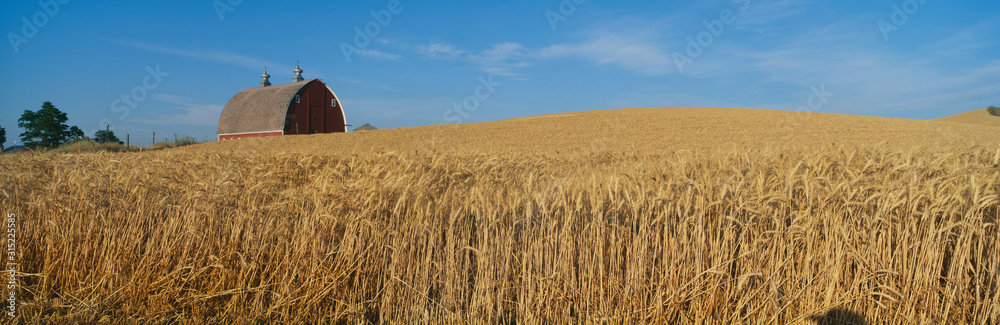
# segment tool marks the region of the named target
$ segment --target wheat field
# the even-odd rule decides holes
[[[993,116],[985,109],[976,110],[949,116],[936,119],[936,121],[953,122],[974,124],[1000,127],[1000,118]]]
[[[29,154],[0,155],[0,208],[18,217],[17,323],[199,324],[204,323],[488,323],[835,324],[990,324],[1000,322],[1000,247],[996,230],[1000,204],[1000,146],[995,127],[942,122],[736,109],[651,108],[573,113],[476,124],[241,140],[142,153]]]

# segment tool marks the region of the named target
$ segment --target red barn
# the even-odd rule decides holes
[[[297,67],[292,83],[274,86],[268,80],[269,76],[266,71],[262,76],[263,80],[260,87],[246,89],[233,96],[223,109],[219,122],[217,131],[219,140],[230,140],[239,138],[321,133],[346,132],[346,119],[341,103],[333,91],[319,79],[303,80],[301,68]]]

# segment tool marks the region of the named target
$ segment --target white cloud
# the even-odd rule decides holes
[[[505,76],[516,76],[515,69],[524,68],[530,66],[530,63],[526,61],[535,55],[530,52],[522,45],[518,43],[508,42],[503,43],[495,44],[489,48],[477,54],[469,55],[467,59],[472,62],[478,65],[482,71],[493,74]]]
[[[491,45],[488,49],[476,53],[461,49],[449,44],[435,42],[428,44],[423,44],[410,47],[403,45],[403,49],[410,49],[417,54],[429,59],[448,61],[457,61],[466,62],[477,65],[481,71],[493,74],[507,76],[516,76],[515,69],[529,66],[527,59],[537,56],[533,54],[521,44],[512,42],[504,42]]]
[[[1000,85],[1000,60],[978,64],[942,64],[942,62],[955,62],[966,56],[973,46],[981,46],[983,41],[975,41],[976,45],[960,48],[972,33],[982,33],[982,27],[961,31],[940,41],[928,40],[918,53],[912,53],[906,44],[885,43],[881,37],[872,37],[870,25],[861,20],[833,22],[827,25],[802,31],[774,41],[774,45],[763,47],[753,42],[742,42],[712,47],[713,55],[701,58],[686,75],[707,80],[729,78],[739,75],[756,79],[760,84],[775,90],[785,87],[788,92],[804,98],[798,100],[776,99],[762,107],[793,109],[803,102],[810,86],[823,84],[837,95],[822,110],[854,114],[890,116],[905,116],[907,112],[943,112],[942,116],[978,108],[992,96]]]
[[[582,58],[601,65],[612,65],[644,75],[658,75],[667,74],[673,66],[673,62],[668,53],[654,42],[626,37],[616,34],[608,34],[584,43],[568,44],[556,44],[540,50],[539,56],[546,59],[563,58]]]
[[[607,34],[585,42],[558,44],[538,49],[528,48],[517,42],[503,42],[494,44],[481,52],[473,52],[458,48],[450,44],[434,43],[411,47],[416,53],[430,59],[450,61],[463,61],[477,65],[484,72],[507,76],[516,76],[518,69],[529,67],[534,62],[546,60],[569,59],[582,59],[601,65],[612,65],[644,75],[657,75],[669,73],[673,63],[668,53],[654,42],[637,38],[632,38],[614,34]]]
[[[208,60],[228,64],[256,69],[261,69],[266,66],[283,71],[289,71],[293,69],[292,67],[272,63],[265,60],[247,56],[222,50],[203,50],[181,49],[158,45],[137,41],[128,41],[100,38],[108,42],[128,46],[147,51],[167,54]]]
[[[489,49],[485,50],[479,54],[474,56],[478,61],[485,63],[492,63],[503,62],[510,59],[521,58],[525,57],[527,55],[525,47],[519,43],[507,42],[492,45]]]
[[[450,45],[437,42],[425,45],[418,45],[413,48],[419,54],[434,59],[439,59],[450,60],[461,59],[466,53],[466,51],[457,49]]]
[[[378,50],[372,49],[362,49],[356,52],[358,55],[362,56],[376,60],[391,61],[399,62],[403,60],[401,55],[393,54],[386,53]]]

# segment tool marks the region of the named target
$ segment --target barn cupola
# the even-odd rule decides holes
[[[295,72],[295,76],[293,78],[293,83],[295,82],[299,82],[304,81],[302,74],[303,71],[298,65],[295,70],[292,70]]]
[[[265,69],[264,74],[261,75],[262,79],[261,83],[260,81],[260,86],[263,87],[271,86],[271,84],[269,80],[270,75],[267,73],[266,66]]]

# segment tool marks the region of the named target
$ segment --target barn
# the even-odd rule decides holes
[[[303,69],[296,67],[292,83],[272,86],[269,80],[270,75],[265,70],[259,87],[245,89],[233,96],[225,106],[220,117],[218,127],[218,140],[230,140],[243,138],[303,134],[346,132],[346,120],[342,105],[333,90],[319,79],[304,80],[302,76]]]

